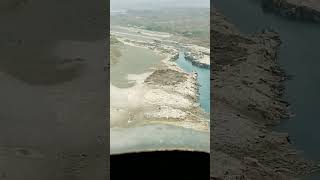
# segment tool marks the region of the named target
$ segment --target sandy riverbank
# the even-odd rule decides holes
[[[143,30],[145,29],[130,27],[124,27],[118,26],[111,31],[111,33],[119,37],[123,37],[128,38],[130,37],[131,40],[135,40],[136,44],[140,45],[140,46],[149,48],[154,49],[162,47],[168,49],[168,45],[166,48],[165,44],[170,45],[169,47],[180,47],[184,49],[185,53],[186,59],[192,62],[196,66],[203,68],[210,68],[210,48],[208,47],[201,46],[194,44],[188,43],[187,44],[188,40],[172,34],[162,32]],[[115,31],[118,29],[120,31]]]
[[[124,89],[119,89],[111,85],[111,97],[118,98],[116,97],[123,98],[122,100],[111,100],[111,116],[112,117],[111,127],[133,127],[154,124],[162,124],[173,125],[186,128],[189,128],[200,131],[208,131],[209,124],[208,115],[205,114],[199,106],[198,99],[198,94],[197,75],[194,73],[187,73],[178,67],[174,61],[180,53],[175,47],[167,45],[160,45],[156,43],[134,40],[122,37],[118,37],[119,41],[126,45],[149,49],[152,49],[155,53],[160,54],[165,57],[158,65],[148,72],[143,74],[128,74],[128,80],[135,81],[135,85],[132,87]]]

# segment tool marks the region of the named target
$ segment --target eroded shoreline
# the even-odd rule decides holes
[[[320,5],[319,1],[315,0],[262,0],[262,4],[263,8],[267,10],[272,11],[282,16],[290,18],[299,20],[308,21],[319,23],[320,21]]]
[[[173,125],[186,128],[190,128],[195,130],[208,132],[209,124],[208,115],[200,108],[198,100],[199,99],[197,79],[197,75],[195,72],[191,73],[185,73],[174,61],[179,57],[179,50],[173,46],[161,44],[154,42],[140,41],[122,37],[118,37],[119,41],[124,44],[137,47],[151,49],[156,53],[166,56],[161,62],[161,63],[143,78],[136,82],[136,86],[132,88],[139,88],[135,91],[143,91],[141,99],[143,106],[138,109],[143,109],[142,116],[143,122],[139,122],[135,124],[133,119],[130,123],[125,123],[121,125],[117,124],[115,127],[123,126],[139,125],[154,123],[155,124],[162,124]]]
[[[214,24],[211,32],[213,40],[213,47],[212,49],[213,61],[212,83],[215,90],[212,94],[214,101],[212,130],[211,137],[212,144],[211,149],[212,154],[211,158],[211,177],[214,179],[294,179],[310,173],[318,169],[316,165],[304,159],[300,153],[293,146],[288,134],[275,132],[271,129],[282,119],[286,119],[290,116],[289,105],[282,97],[284,88],[283,83],[287,77],[278,64],[278,53],[281,42],[279,35],[275,32],[269,30],[265,30],[260,33],[251,35],[245,35],[241,33],[220,14],[215,11],[212,18]]]
[[[210,152],[209,129],[209,114],[204,111],[200,106],[199,101],[199,89],[197,81],[197,72],[188,73],[181,69],[175,61],[179,58],[179,47],[174,43],[167,44],[156,41],[139,40],[122,36],[115,36],[120,43],[129,46],[150,49],[155,53],[164,57],[159,64],[153,67],[143,74],[128,74],[128,80],[135,81],[135,85],[129,88],[123,89],[117,88],[111,85],[111,97],[116,97],[118,93],[122,93],[121,97],[125,97],[122,101],[126,102],[119,105],[114,104],[121,101],[111,100],[111,134],[112,138],[111,145],[111,152],[115,154],[130,150],[135,151],[146,151],[154,149],[158,150],[164,149],[168,150],[174,148],[189,150],[194,150]],[[126,141],[130,139],[131,144],[125,144],[125,148],[120,142]],[[145,132],[153,131],[149,137],[145,137]],[[122,106],[125,104],[129,104],[129,106]]]

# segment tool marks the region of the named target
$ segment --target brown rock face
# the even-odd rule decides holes
[[[213,106],[211,129],[211,175],[212,179],[292,179],[306,173],[310,172],[313,166],[298,155],[298,153],[290,146],[290,137],[286,134],[276,133],[269,129],[281,120],[288,117],[288,103],[282,100],[283,81],[287,78],[277,63],[278,49],[281,42],[277,33],[265,30],[258,34],[252,35],[244,35],[239,32],[218,13],[214,12],[212,16],[211,42],[213,43],[211,51],[213,62],[213,68],[211,76],[211,82],[214,88],[212,92]]]

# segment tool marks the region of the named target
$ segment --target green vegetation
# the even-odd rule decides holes
[[[191,38],[194,40],[199,41],[203,44],[209,45],[210,41],[210,8],[189,8],[187,9],[172,9],[150,10],[131,10],[126,14],[120,14],[112,16],[111,21],[111,25],[117,25],[131,27],[137,27],[153,31],[167,32],[176,35],[186,38]]]

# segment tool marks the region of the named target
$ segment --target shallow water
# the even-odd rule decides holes
[[[190,61],[186,60],[183,52],[180,52],[179,57],[176,61],[177,64],[185,71],[191,73],[189,72],[196,71],[198,74],[198,83],[200,84],[199,91],[200,95],[199,98],[200,105],[206,112],[210,112],[210,69],[200,68],[196,66],[192,65],[192,64]]]
[[[288,132],[297,149],[304,151],[306,157],[316,161],[320,161],[320,133],[319,129],[320,125],[319,116],[320,98],[319,94],[320,90],[319,84],[320,80],[319,70],[320,66],[320,54],[318,50],[318,46],[320,41],[320,25],[289,20],[286,18],[264,12],[261,7],[259,1],[247,0],[222,0],[214,2],[215,7],[221,12],[244,33],[253,33],[261,30],[261,29],[270,27],[279,32],[283,42],[281,46],[279,61],[282,66],[287,73],[295,77],[291,80],[286,82],[286,88],[285,97],[291,105],[291,110],[296,116],[288,120],[284,120],[275,130]],[[320,175],[316,175],[306,179],[319,179]]]
[[[115,154],[122,153],[153,150],[166,149],[190,149],[198,151],[206,152],[210,152],[210,140],[209,133],[205,132],[195,131],[191,129],[173,126],[167,125],[148,125],[146,126],[130,128],[112,128],[110,133],[111,137],[110,140],[111,154]],[[147,137],[146,134],[152,135]]]
[[[190,149],[200,151],[209,152],[210,142],[209,132],[205,132],[195,131],[191,129],[167,125],[163,125],[149,125],[140,127],[124,128],[119,128],[111,127],[110,132],[111,137],[110,140],[111,154],[125,153],[129,152],[164,149]],[[153,67],[157,65],[163,57],[156,54],[151,50],[129,46],[125,46],[122,50],[122,59],[120,59],[118,64],[111,66],[111,83],[118,87],[123,88],[133,86],[129,83],[127,78],[129,74],[142,74],[149,71]],[[199,80],[204,86],[200,88],[200,102],[203,102],[202,106],[209,110],[209,99],[205,99],[205,94],[210,92],[209,90],[209,86],[204,83],[205,82],[209,83],[209,70],[204,71],[200,68],[195,67],[188,61],[184,60],[184,54],[181,52],[180,57],[177,61],[178,65],[183,68],[186,72],[190,72],[195,69],[199,75]],[[145,134],[151,134],[151,136],[145,136]],[[121,90],[116,91],[121,93]]]
[[[134,85],[134,82],[129,81],[128,79],[128,75],[131,74],[142,74],[148,72],[150,72],[152,67],[155,67],[164,57],[155,53],[151,50],[143,48],[135,47],[127,45],[124,45],[124,47],[121,47],[121,54],[122,54],[119,58],[118,62],[115,64],[111,65],[110,72],[110,79],[112,84],[120,88],[126,88],[130,87]]]

